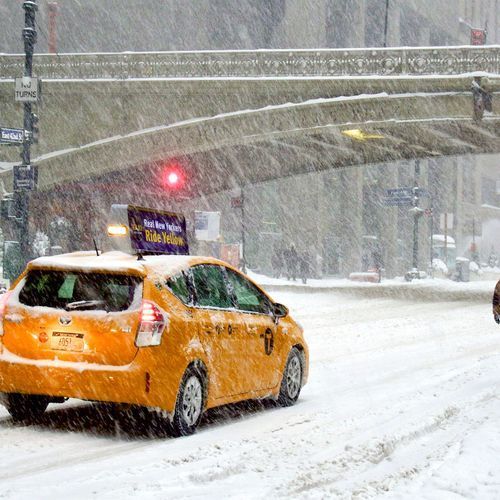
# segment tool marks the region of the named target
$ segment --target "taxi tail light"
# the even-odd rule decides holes
[[[141,310],[139,327],[135,343],[137,347],[156,346],[161,344],[162,337],[166,324],[166,320],[161,310],[153,301],[143,300]]]
[[[9,299],[12,293],[12,291],[8,291],[6,292],[0,296],[0,336],[4,334],[3,327],[3,322],[6,306]]]

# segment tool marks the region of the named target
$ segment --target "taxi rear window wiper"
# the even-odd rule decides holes
[[[65,305],[65,309],[68,310],[94,309],[100,306],[106,305],[104,300],[81,300],[83,301],[79,301],[71,302]]]

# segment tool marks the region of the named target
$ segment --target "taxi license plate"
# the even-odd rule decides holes
[[[80,333],[58,332],[52,332],[51,343],[51,349],[56,350],[82,352],[84,348],[84,334]]]

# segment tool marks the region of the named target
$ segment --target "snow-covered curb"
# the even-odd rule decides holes
[[[249,275],[254,281],[262,286],[269,292],[286,291],[305,293],[335,292],[353,294],[365,297],[390,297],[405,300],[434,301],[455,301],[490,302],[497,281],[474,281],[465,283],[442,279],[433,279],[415,280],[409,283],[400,279],[384,280],[380,283],[373,283],[355,282],[345,279],[327,279],[321,280],[317,279],[309,280],[307,284],[303,284],[299,281],[290,281],[272,278],[249,271]]]

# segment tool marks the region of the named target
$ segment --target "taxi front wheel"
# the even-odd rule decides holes
[[[301,355],[297,348],[293,347],[290,351],[284,371],[278,399],[278,404],[282,406],[291,406],[296,402],[300,394],[302,383],[303,372]]]
[[[49,403],[49,398],[43,396],[12,393],[5,395],[5,405],[13,420],[17,422],[29,420],[33,420],[40,417],[45,411]]]
[[[185,372],[180,385],[173,417],[169,427],[170,434],[174,437],[186,436],[194,433],[202,417],[205,401],[204,377],[200,372],[192,367]]]

